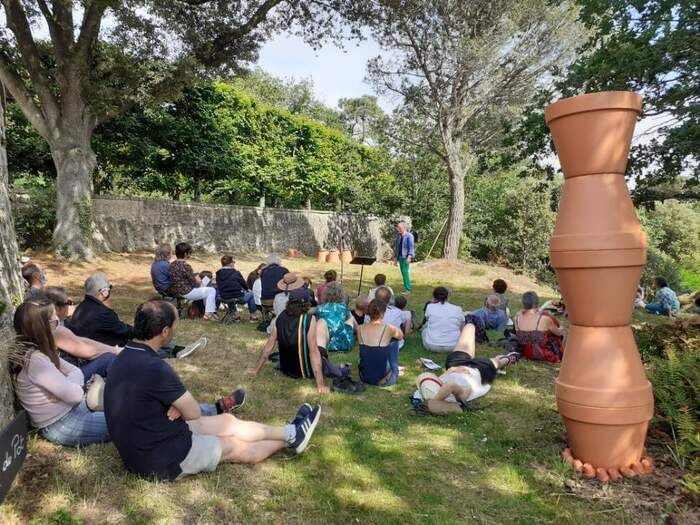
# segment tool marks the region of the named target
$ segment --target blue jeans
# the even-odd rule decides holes
[[[49,441],[66,446],[79,446],[110,441],[110,438],[104,412],[92,412],[88,408],[84,399],[59,420],[40,430],[41,434]]]
[[[650,303],[645,306],[645,310],[649,313],[660,315],[669,315],[669,309],[666,307],[656,303]]]
[[[392,386],[398,382],[399,372],[399,342],[395,340],[392,340],[389,346],[389,352],[387,366],[387,373],[391,372],[391,376],[387,380],[382,386]]]

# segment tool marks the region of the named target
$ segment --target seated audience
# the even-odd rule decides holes
[[[117,314],[111,307],[111,298],[112,286],[104,273],[93,273],[85,282],[85,298],[77,307],[72,317],[65,322],[65,326],[77,336],[94,340],[109,346],[124,346],[128,340],[133,339],[133,327],[121,321]],[[194,343],[185,347],[177,346],[172,344],[159,350],[159,355],[164,358],[174,357],[183,358],[189,355],[196,350],[205,347],[208,339],[202,337]]]
[[[501,300],[496,294],[490,294],[486,299],[482,308],[467,313],[467,322],[476,317],[481,321],[485,330],[496,330],[500,331],[504,329],[508,320],[505,310],[500,310]],[[480,342],[478,338],[476,342]]]
[[[346,378],[350,371],[349,367],[338,366],[322,356],[317,345],[317,322],[314,316],[309,313],[308,293],[298,283],[294,283],[295,288],[288,288],[289,299],[284,310],[276,318],[272,326],[270,335],[260,355],[255,367],[247,369],[247,373],[253,375],[258,374],[277,344],[279,352],[279,367],[281,372],[289,377],[296,378],[314,378],[319,393],[329,393],[329,387],[324,384],[323,376]]]
[[[506,293],[508,286],[505,280],[501,279],[497,279],[492,282],[492,287],[494,295],[498,296],[499,300],[499,304],[498,309],[503,310],[507,317],[509,317],[509,309],[508,307],[509,299]]]
[[[375,274],[374,279],[375,287],[370,289],[368,293],[368,300],[370,301],[374,299],[377,291],[380,287],[384,287],[388,289],[391,295],[391,299],[389,304],[393,304],[394,297],[394,293],[390,286],[386,286],[386,275],[382,274]]]
[[[439,286],[433,290],[433,301],[426,306],[425,313],[425,325],[422,331],[422,338],[423,346],[426,350],[438,352],[449,352],[454,350],[465,322],[464,313],[460,307],[449,302],[450,292],[446,287]]]
[[[265,267],[265,263],[260,263],[257,268],[249,273],[246,279],[247,284],[249,289],[252,290],[256,281],[260,279],[261,270]]]
[[[655,301],[654,303],[645,303],[644,307],[647,312],[659,315],[674,316],[678,315],[680,303],[676,294],[668,285],[667,280],[663,277],[657,276],[654,280],[654,288],[656,288]]]
[[[539,299],[536,293],[532,291],[523,293],[522,300],[523,309],[517,313],[514,319],[514,327],[520,353],[526,358],[536,360],[544,360],[554,363],[560,363],[564,350],[563,338],[566,332],[564,328],[559,326],[559,322],[551,315],[538,309]]]
[[[402,325],[406,331],[405,334],[410,334],[413,326],[411,312],[403,311],[391,304],[393,296],[390,288],[381,286],[377,288],[375,295],[375,299],[385,303],[387,306],[386,310],[383,316],[383,320],[385,324],[391,325],[397,328],[403,332]],[[403,338],[399,340],[398,348],[401,349],[405,343]]]
[[[317,292],[317,300],[318,304],[323,304],[325,301],[324,294],[325,290],[329,284],[337,281],[337,272],[334,270],[329,270],[324,273],[325,282],[318,287]]]
[[[170,268],[171,248],[170,244],[161,244],[156,249],[153,263],[150,270],[153,287],[163,297],[169,296],[171,283],[170,272]]]
[[[188,243],[183,242],[177,244],[175,248],[176,254],[176,260],[170,264],[170,277],[171,281],[170,292],[175,296],[183,297],[189,301],[203,300],[205,309],[204,320],[215,320],[217,307],[216,302],[216,289],[212,287],[203,286],[202,280],[199,276],[194,274],[192,267],[188,264],[186,260],[191,257],[192,249]]]
[[[411,310],[407,310],[408,300],[406,296],[401,294],[394,298],[394,306],[399,310],[406,314],[410,315],[411,322],[411,326],[415,326],[415,312]],[[410,336],[410,331],[405,322],[400,327],[403,332],[405,337]]]
[[[386,322],[385,314],[389,306],[378,298],[369,302],[368,311],[369,321],[357,327],[357,334],[360,352],[359,372],[360,378],[364,383],[382,386],[390,386],[397,383],[399,375],[399,343],[403,342],[404,336],[400,328]]]
[[[435,374],[429,372],[419,375],[416,382],[418,389],[414,396],[422,399],[427,405],[429,411],[436,414],[445,414],[464,411],[468,403],[486,395],[490,390],[499,370],[503,369],[509,364],[516,362],[521,355],[515,352],[490,358],[475,357],[476,349],[475,339],[476,327],[471,323],[465,325],[461,331],[459,339],[452,352],[447,355],[444,374],[439,377]]]
[[[120,346],[109,346],[94,340],[77,336],[63,324],[68,315],[70,306],[74,303],[68,299],[65,289],[60,287],[45,287],[44,296],[46,300],[53,304],[56,315],[59,320],[59,325],[52,331],[55,343],[61,357],[70,363],[80,368],[87,379],[95,373],[103,377],[107,377],[107,372],[112,362],[121,350]]]
[[[302,406],[291,424],[276,427],[240,420],[228,412],[242,403],[244,398],[239,390],[216,406],[198,404],[172,368],[158,357],[156,350],[172,341],[178,314],[172,304],[162,301],[150,301],[139,306],[135,315],[134,339],[128,343],[112,366],[110,377],[105,388],[104,401],[106,421],[115,445],[127,470],[141,476],[152,476],[164,480],[179,480],[188,475],[214,471],[220,462],[257,463],[287,447],[300,454],[306,447],[320,417],[320,407]]]
[[[277,294],[281,291],[277,287],[277,283],[283,279],[286,274],[290,273],[289,270],[282,266],[280,257],[275,254],[271,254],[266,258],[265,267],[261,272],[261,303],[266,306],[271,306]]]
[[[355,301],[355,306],[351,313],[355,321],[356,325],[360,325],[364,324],[367,313],[367,309],[369,304],[369,298],[365,295],[359,295]]]
[[[354,321],[346,302],[347,298],[339,282],[332,281],[327,283],[324,292],[324,302],[316,308],[317,326],[317,338],[319,350],[323,356],[328,351],[350,351],[355,344]]]
[[[81,369],[60,358],[52,332],[58,327],[59,321],[52,303],[31,301],[21,304],[15,312],[14,327],[19,344],[18,355],[11,356],[12,370],[17,398],[29,415],[32,424],[48,441],[67,446],[78,446],[109,441],[110,437],[103,412],[91,412],[87,406],[84,389],[87,377]]]
[[[222,268],[216,272],[216,283],[220,299],[224,302],[228,302],[234,300],[239,300],[246,303],[250,314],[251,321],[256,321],[258,320],[254,294],[249,288],[241,273],[235,267],[235,262],[232,256],[228,255],[224,255],[221,259]]]
[[[24,296],[24,301],[32,300],[38,297],[41,297],[41,293],[47,281],[45,273],[34,263],[28,263],[23,266],[21,272],[28,286]]]

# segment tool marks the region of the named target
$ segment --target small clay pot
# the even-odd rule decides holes
[[[338,263],[340,259],[338,250],[330,250],[326,258],[326,262],[329,263]]]
[[[328,255],[328,251],[326,250],[319,250],[317,254],[317,259],[316,259],[318,263],[325,263]]]
[[[345,249],[341,251],[340,256],[341,260],[346,263],[349,263],[353,258],[352,251],[348,249]]]
[[[636,120],[642,109],[642,97],[634,92],[609,91],[578,96],[557,101],[545,109],[545,119],[552,133],[554,145],[566,178],[588,174],[605,173],[625,173],[631,141]]]

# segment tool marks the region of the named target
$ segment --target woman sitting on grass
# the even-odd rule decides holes
[[[517,313],[514,319],[514,327],[520,353],[526,358],[536,360],[544,360],[554,363],[560,363],[564,350],[563,338],[566,332],[556,319],[548,313],[538,309],[539,299],[534,290],[523,293],[522,300],[523,310]]]
[[[316,308],[318,341],[319,349],[323,355],[325,351],[348,351],[352,349],[355,343],[355,337],[354,330],[355,322],[346,303],[346,296],[340,284],[336,282],[327,283],[324,293],[324,302]]]
[[[425,306],[424,318],[426,325],[422,331],[422,340],[423,346],[426,350],[438,352],[449,352],[453,350],[460,336],[460,332],[465,323],[464,315],[462,308],[449,302],[450,292],[446,287],[440,286],[433,290],[433,301]]]
[[[52,332],[58,327],[59,320],[51,303],[45,302],[25,302],[18,307],[14,317],[14,327],[19,345],[19,353],[12,358],[16,394],[22,406],[28,413],[32,423],[47,440],[66,446],[76,446],[105,442],[110,440],[104,413],[90,411],[86,403],[84,390],[86,379],[81,369],[60,358]]]
[[[368,306],[368,314],[370,321],[357,328],[357,335],[360,348],[360,355],[359,372],[361,380],[365,383],[381,386],[390,386],[397,383],[400,372],[398,360],[399,352],[399,341],[403,340],[404,336],[401,329],[392,325],[384,323],[384,317],[387,307],[386,303],[377,299],[373,299]]]
[[[458,342],[453,351],[447,356],[445,366],[446,372],[439,377],[432,373],[427,372],[419,375],[416,382],[418,390],[414,396],[424,400],[430,413],[439,414],[459,413],[463,411],[468,403],[486,395],[490,390],[493,382],[498,372],[509,364],[517,362],[521,354],[515,352],[490,358],[475,357],[476,349],[475,340],[476,326],[470,323],[465,325],[461,332]]]

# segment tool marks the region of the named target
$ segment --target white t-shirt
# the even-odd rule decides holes
[[[254,297],[255,303],[257,306],[261,306],[261,303],[262,283],[260,278],[257,278],[254,283],[253,286],[252,290]]]
[[[462,329],[465,323],[465,319],[464,314],[461,308],[448,302],[443,303],[432,303],[427,306],[425,313],[427,323],[423,329],[422,338],[426,345],[433,346],[454,347],[457,343]]]
[[[387,307],[384,317],[384,324],[395,326],[397,328],[401,329],[401,325],[405,323],[406,321],[411,320],[411,315],[410,311],[403,311],[391,305]],[[405,340],[399,340],[399,348],[403,348]]]
[[[468,368],[466,372],[450,372],[443,374],[440,378],[443,383],[453,383],[463,387],[468,387],[470,391],[467,401],[471,401],[487,394],[491,388],[492,384],[483,384],[480,372],[477,368]],[[457,402],[456,398],[452,395],[446,397],[446,401]]]

